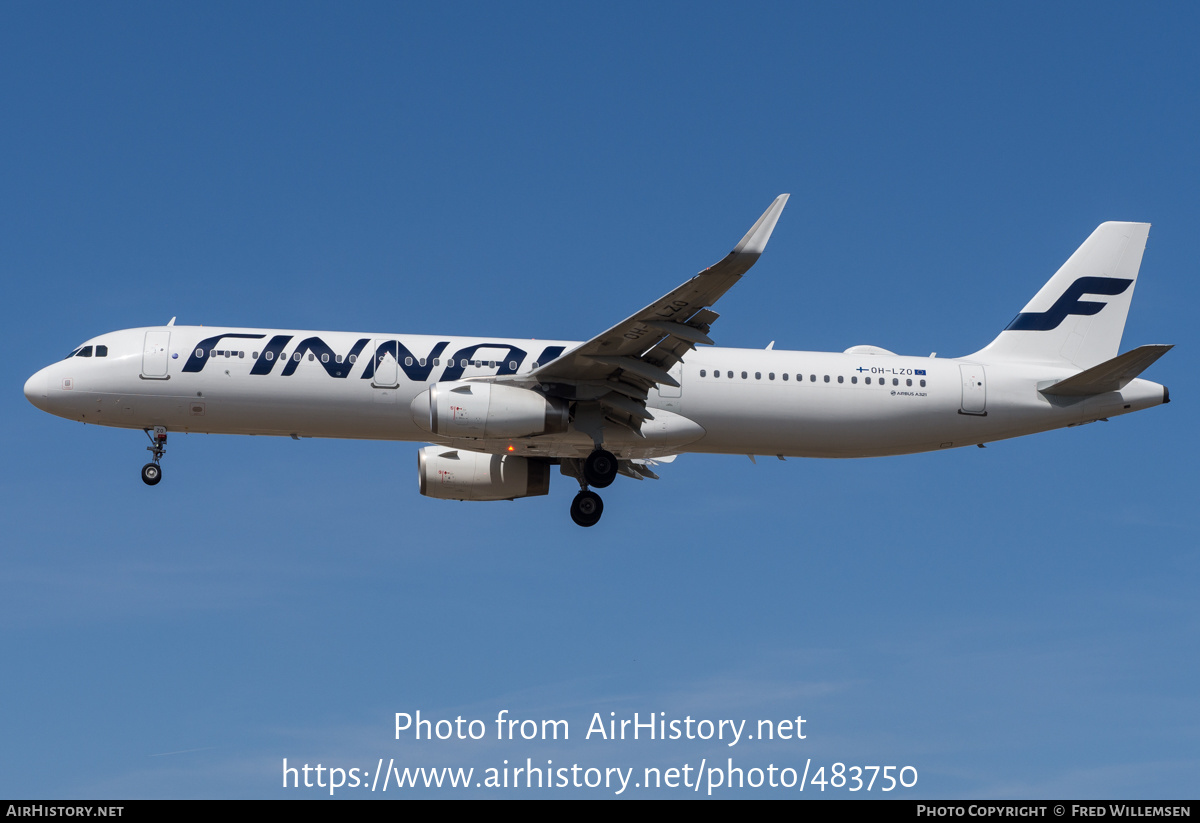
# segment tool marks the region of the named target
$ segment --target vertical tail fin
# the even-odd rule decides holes
[[[1150,226],[1146,223],[1106,222],[1098,227],[992,343],[972,356],[984,360],[1014,360],[1089,368],[1115,357],[1118,352]]]

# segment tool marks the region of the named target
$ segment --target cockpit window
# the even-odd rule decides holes
[[[93,346],[85,346],[80,349],[76,356],[81,357],[91,357],[93,353]]]
[[[75,356],[81,351],[82,347],[78,347],[66,356],[64,360]]]
[[[104,345],[97,345],[95,351],[95,357],[107,357],[108,353],[108,347]]]

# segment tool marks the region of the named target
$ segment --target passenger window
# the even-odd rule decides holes
[[[253,353],[252,351],[252,359],[258,360],[259,356],[259,352],[258,351],[254,351]]]
[[[406,366],[412,367],[413,361],[412,357],[406,357],[404,363],[405,367]]]
[[[463,360],[462,358],[460,364],[461,368],[466,368],[468,365],[468,360],[464,358]]]
[[[433,360],[433,364],[436,368],[436,366],[440,366],[440,358],[436,358]]]
[[[324,363],[328,363],[329,361],[329,354],[324,352],[321,356],[321,362]]]
[[[706,370],[702,369],[701,371],[700,369],[700,377],[706,377]]]
[[[294,352],[293,357],[294,361],[298,362],[302,360],[302,353],[300,352]]]
[[[852,376],[851,379],[851,383],[853,384],[857,384],[858,380],[857,376]]]
[[[892,382],[893,386],[898,386],[899,382],[897,378],[893,378]]]
[[[421,367],[424,367],[426,364],[426,358],[419,358],[418,362]]]
[[[103,345],[98,345],[95,350],[96,354],[95,357],[106,357],[108,354],[108,350],[107,346]]]
[[[335,356],[335,362],[339,364],[343,363],[343,356],[339,354],[338,354],[336,355]]]
[[[735,376],[734,375],[732,371],[727,371],[727,378],[731,379]]]
[[[315,356],[311,351],[308,355],[308,360],[311,362],[315,360]]]
[[[532,362],[531,369],[535,370],[539,368],[539,363],[535,361],[536,362]]]
[[[264,356],[266,360],[271,361],[273,360],[275,356],[273,352],[269,351],[267,351]]]
[[[509,369],[512,370],[516,370],[517,366],[517,365],[516,361],[509,361]],[[435,360],[435,364],[436,366],[436,362]]]
[[[844,383],[844,377],[840,375],[837,377],[837,381],[839,384]]]
[[[906,384],[909,388],[910,387],[912,386],[912,382],[911,378],[906,380]]]
[[[828,375],[824,375],[824,381],[825,383],[829,383],[830,381],[830,376]]]
[[[489,368],[495,368],[496,366],[496,361],[489,361]]]
[[[357,355],[352,354],[348,357],[348,361],[351,365],[355,363],[357,358]]]
[[[755,372],[755,379],[760,381],[761,377],[761,372]]]
[[[785,381],[788,381],[789,377],[789,373],[783,373],[781,378]]]
[[[771,372],[773,373],[769,373],[768,378],[773,381],[775,378],[775,373]]]
[[[869,377],[864,377],[866,386],[871,384],[871,378]]]
[[[817,378],[816,374],[811,374],[810,377],[810,382],[816,382]]]
[[[923,387],[927,386],[926,385],[926,382],[923,378],[920,382],[920,386]]]
[[[239,351],[238,354],[239,359],[244,359],[245,355],[244,351]]]
[[[747,379],[748,375],[746,371],[742,371],[741,374],[741,378],[743,379]]]

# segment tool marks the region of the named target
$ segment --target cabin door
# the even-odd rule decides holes
[[[387,388],[393,388],[398,386],[399,365],[396,356],[396,343],[392,341],[375,340],[374,345],[374,375],[372,381],[372,386]]]
[[[170,331],[150,331],[145,334],[141,377],[148,379],[168,379],[168,355]]]
[[[986,415],[986,380],[984,367],[977,364],[961,364],[960,369],[962,381],[962,394],[961,413],[976,415]]]

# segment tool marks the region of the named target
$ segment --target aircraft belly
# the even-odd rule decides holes
[[[160,394],[141,387],[143,393],[136,397],[136,413],[120,423],[105,423],[142,428],[163,425],[174,431],[216,433],[392,440],[424,440],[424,435],[412,421],[407,407],[412,394],[425,386],[378,389],[365,383],[341,381],[325,385],[321,380],[300,379],[269,384],[247,377],[206,376],[180,380],[177,384],[154,384],[153,388],[168,387],[178,390],[186,385],[187,393]]]

